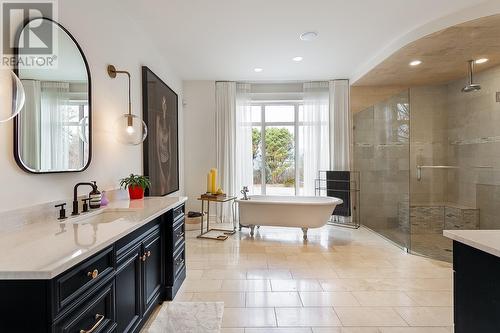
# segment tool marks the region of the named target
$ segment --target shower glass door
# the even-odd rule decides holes
[[[410,181],[411,252],[447,261],[452,261],[452,241],[442,235],[444,230],[500,229],[500,153],[500,104],[495,100],[500,81],[500,65],[478,73],[475,81],[481,85],[481,90],[465,92],[461,91],[467,81],[465,77],[442,84],[410,88],[411,112]]]
[[[443,236],[443,231],[446,227],[445,224],[460,214],[460,209],[448,195],[449,179],[454,179],[458,171],[458,167],[449,154],[448,134],[447,89],[446,85],[432,86],[410,88],[411,112],[410,169],[410,224],[411,252],[447,261],[451,260],[452,241]]]
[[[408,89],[398,94],[380,101],[369,107],[353,115],[354,128],[353,137],[354,169],[360,173],[360,210],[361,224],[375,231],[405,249],[410,248],[409,185],[409,149],[410,114]]]

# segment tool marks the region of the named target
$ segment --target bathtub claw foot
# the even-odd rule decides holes
[[[254,235],[255,226],[253,225],[248,226],[250,227],[250,236],[253,237]]]
[[[303,232],[303,240],[307,240],[308,237],[307,236],[308,228],[303,227],[301,228]]]

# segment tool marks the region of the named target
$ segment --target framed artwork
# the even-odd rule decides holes
[[[179,190],[179,158],[178,135],[178,95],[154,73],[147,67],[143,65],[142,70],[143,119],[148,129],[148,133],[143,148],[143,157],[144,175],[148,176],[151,181],[151,186],[145,194],[152,196],[163,196]]]

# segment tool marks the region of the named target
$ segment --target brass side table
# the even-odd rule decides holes
[[[202,211],[200,233],[196,238],[202,238],[218,240],[222,241],[227,239],[228,235],[232,235],[236,233],[236,227],[235,223],[236,217],[235,215],[234,200],[238,198],[234,196],[201,196],[196,200],[200,200],[202,204]],[[222,205],[221,214],[221,221],[223,221],[223,207],[225,203],[231,203],[231,208],[233,228],[232,230],[223,229],[215,228],[210,229],[210,203],[215,202],[216,204],[219,203]],[[212,231],[222,231],[224,235],[216,236],[209,236],[206,234]],[[207,222],[206,231],[204,231],[205,211],[205,201],[207,205],[206,220]]]

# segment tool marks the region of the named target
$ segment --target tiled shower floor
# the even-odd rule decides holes
[[[423,256],[452,263],[452,241],[444,236],[437,234],[414,234],[410,235],[395,228],[393,229],[380,229],[375,231],[401,246],[408,248],[411,253]]]

